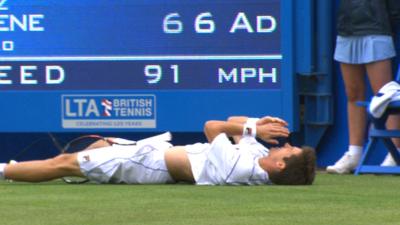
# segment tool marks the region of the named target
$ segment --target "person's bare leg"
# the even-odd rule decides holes
[[[83,151],[99,148],[111,146],[110,142],[107,141],[110,140],[115,139],[112,137],[107,137],[107,138],[95,141],[95,142],[86,147],[87,148]]]
[[[45,160],[39,160],[33,161],[21,162],[14,164],[9,164],[5,166],[4,171],[4,178],[17,181],[36,182],[48,181],[51,180],[67,176],[75,176],[84,177],[80,170],[79,165],[77,161],[77,153],[72,154],[62,154],[53,158]]]
[[[364,108],[356,105],[358,101],[365,101],[365,74],[364,65],[343,64],[342,62],[341,67],[343,78],[345,84],[345,88],[347,99],[348,122],[349,134],[349,145],[363,146],[364,142],[364,138],[366,126],[366,112]]]
[[[352,64],[347,64],[341,63],[341,70],[344,82],[347,99],[348,130],[349,132],[349,147],[343,156],[333,165],[327,167],[327,171],[330,173],[336,173],[340,174],[349,173],[357,167],[362,152],[366,127],[366,112],[364,108],[357,106],[357,101],[365,101],[365,92],[366,88],[365,81],[365,70],[364,65]]]

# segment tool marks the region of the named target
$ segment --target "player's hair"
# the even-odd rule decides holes
[[[269,177],[274,184],[283,185],[310,185],[313,183],[315,176],[316,161],[316,157],[315,152],[313,148],[307,146],[303,146],[302,148],[301,154],[293,155],[289,157],[285,157],[284,160],[286,165],[284,169],[279,171],[271,172],[269,175]]]

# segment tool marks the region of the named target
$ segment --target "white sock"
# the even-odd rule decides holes
[[[4,180],[5,179],[4,174],[4,169],[7,164],[5,163],[0,163],[0,180]]]
[[[350,155],[354,156],[358,155],[357,156],[361,155],[363,148],[363,146],[351,145],[349,145],[348,152]]]

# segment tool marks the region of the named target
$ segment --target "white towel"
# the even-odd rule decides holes
[[[379,118],[382,116],[390,102],[400,100],[400,86],[397,82],[393,81],[391,81],[383,86],[374,97],[373,97],[369,106],[369,111],[374,118]]]

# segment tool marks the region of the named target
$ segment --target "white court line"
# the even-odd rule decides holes
[[[5,57],[0,57],[0,61],[9,61],[7,62],[16,61],[142,61],[153,60],[157,61],[170,60],[191,60],[195,61],[200,60],[260,60],[280,60],[283,58],[281,54],[272,54],[270,55],[162,55],[142,56],[138,55],[126,56],[27,56]]]

